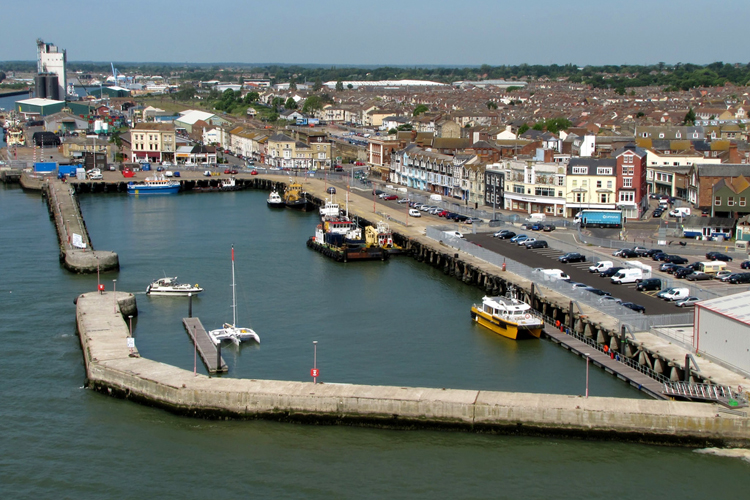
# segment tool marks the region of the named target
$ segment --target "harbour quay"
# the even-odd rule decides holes
[[[428,428],[515,434],[571,436],[693,446],[750,446],[750,418],[719,411],[716,405],[684,402],[516,393],[453,389],[314,383],[210,377],[141,357],[129,339],[129,327],[124,317],[134,312],[135,300],[132,294],[91,292],[80,295],[76,301],[76,318],[89,387],[110,395],[126,398],[183,415],[212,418],[263,419],[279,421],[410,429]]]

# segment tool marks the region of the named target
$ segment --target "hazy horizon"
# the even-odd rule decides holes
[[[372,3],[332,0],[313,2],[278,0],[270,4],[256,0],[228,0],[215,8],[194,0],[132,0],[122,11],[92,0],[73,0],[63,4],[49,0],[30,0],[26,2],[8,2],[4,7],[4,28],[4,39],[14,41],[0,45],[0,62],[35,61],[37,37],[66,50],[69,63],[110,63],[139,64],[296,65],[377,67],[390,66],[425,67],[460,67],[516,65],[635,65],[690,63],[700,65],[716,62],[745,63],[748,59],[745,42],[746,19],[750,18],[750,2],[733,0],[710,5],[694,0],[633,0],[629,2],[574,0],[565,3],[543,0],[524,5],[494,0],[475,0],[459,4],[446,0],[381,1]],[[248,63],[261,58],[278,63]]]

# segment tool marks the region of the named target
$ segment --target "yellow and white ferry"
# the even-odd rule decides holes
[[[529,305],[516,299],[501,297],[490,297],[484,296],[480,305],[474,304],[471,309],[471,316],[474,321],[496,333],[514,340],[526,335],[539,338],[544,325],[543,321]]]

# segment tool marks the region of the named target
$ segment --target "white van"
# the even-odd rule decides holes
[[[458,238],[464,238],[464,236],[461,232],[457,231],[444,231],[444,235],[445,234],[448,236]]]
[[[715,274],[720,271],[725,271],[727,267],[726,263],[722,261],[712,261],[708,262],[703,262],[699,263],[699,271],[703,272],[707,274]]]
[[[671,292],[664,294],[663,299],[669,301],[674,301],[684,299],[689,296],[689,288],[673,288]]]
[[[408,214],[412,217],[421,217],[421,214],[419,210],[414,208],[410,208]]]
[[[430,196],[430,200],[436,202],[441,202],[442,200],[442,196],[438,194],[431,194]]]
[[[543,269],[541,272],[544,280],[548,281],[561,280],[565,280],[570,279],[568,275],[559,269]]]
[[[594,273],[600,273],[614,266],[612,261],[601,261],[597,263],[596,264],[589,267],[589,272]]]
[[[546,215],[542,213],[533,213],[529,215],[529,216],[526,220],[533,223],[540,222],[544,222],[546,219]]]
[[[669,212],[669,216],[674,217],[683,217],[690,216],[691,212],[691,209],[687,207],[678,207]]]
[[[622,269],[609,279],[613,284],[634,283],[643,280],[643,273],[641,269],[635,269],[631,268],[629,269]]]

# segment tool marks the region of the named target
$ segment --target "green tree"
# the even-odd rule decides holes
[[[291,97],[289,97],[286,101],[284,105],[285,108],[288,109],[297,109],[297,104],[293,98]]]
[[[396,128],[392,128],[388,130],[388,134],[390,135],[394,135],[397,134],[398,130]]]
[[[244,98],[244,103],[246,104],[250,104],[258,101],[260,97],[258,92],[251,91],[246,94]]]
[[[6,74],[4,72],[0,71],[0,82],[4,81],[6,78]]]
[[[695,123],[696,116],[694,111],[692,107],[690,107],[684,118],[683,123],[683,125],[694,125]]]
[[[293,75],[289,83],[289,90],[297,91],[297,86],[295,77]]]
[[[498,109],[498,106],[496,102],[492,101],[487,101],[486,106],[488,110],[494,110]]]
[[[420,104],[415,107],[413,111],[413,115],[414,117],[418,116],[418,115],[426,112],[430,110],[429,109],[426,105],[422,104]]]
[[[619,95],[624,95],[625,93],[625,87],[622,85],[615,87],[615,93]]]
[[[413,128],[411,124],[406,123],[406,124],[399,125],[397,128],[397,131],[409,131]]]
[[[238,84],[242,86],[244,83],[244,79],[242,75],[241,74],[238,78]]]
[[[518,135],[520,135],[524,133],[530,129],[529,125],[525,123],[519,127],[518,131]]]
[[[272,107],[276,110],[284,105],[284,101],[283,98],[279,97],[275,97],[272,101]]]
[[[320,77],[316,77],[315,81],[313,85],[312,90],[315,92],[317,92],[321,90],[323,86],[322,80]]]
[[[302,111],[307,114],[311,113],[315,111],[322,110],[323,106],[323,101],[319,96],[315,95],[311,95],[306,98],[303,106]]]
[[[338,91],[342,91],[344,90],[343,83],[340,78],[335,85],[335,90]]]
[[[538,131],[544,131],[544,122],[538,122],[533,125],[532,129]]]
[[[353,89],[353,84],[349,83],[348,85],[347,83],[347,87],[349,90]]]

